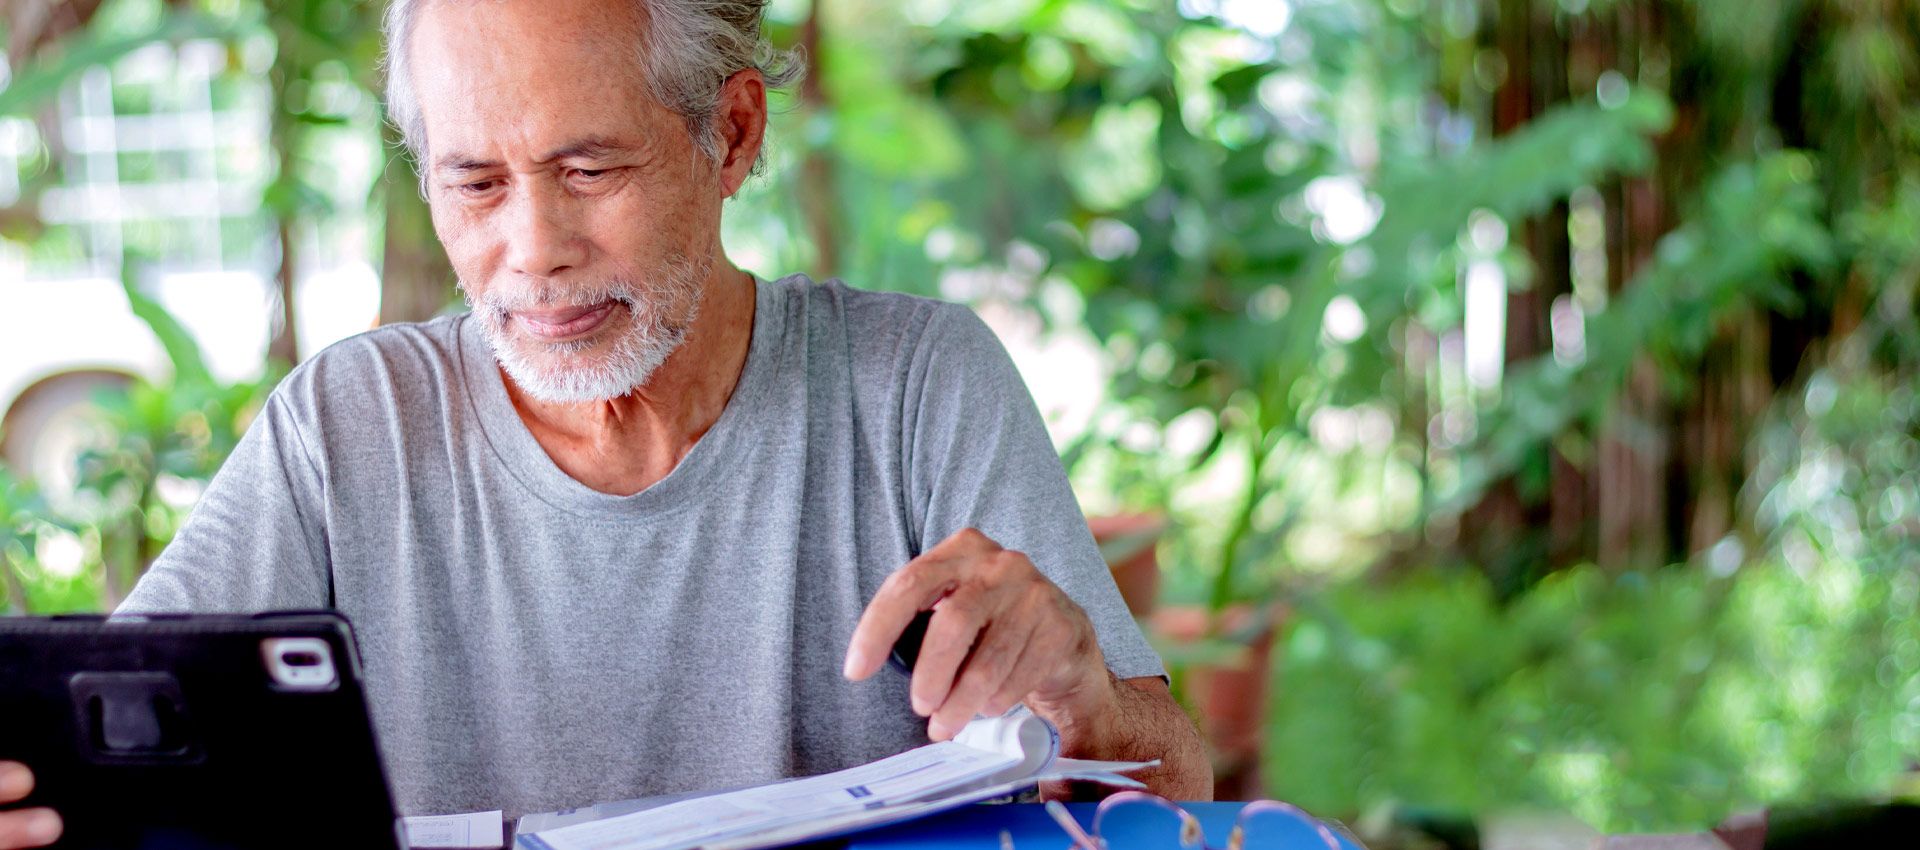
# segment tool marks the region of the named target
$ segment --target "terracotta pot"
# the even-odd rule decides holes
[[[1266,699],[1272,675],[1272,646],[1285,609],[1237,604],[1221,613],[1217,630],[1208,611],[1202,606],[1164,607],[1155,612],[1148,625],[1161,639],[1174,644],[1196,643],[1210,636],[1238,644],[1241,649],[1228,660],[1187,664],[1177,672],[1182,692],[1196,714],[1201,733],[1209,748],[1215,770],[1215,798],[1219,800],[1251,800],[1265,796],[1259,768],[1267,716]]]
[[[1089,527],[1128,608],[1136,619],[1145,619],[1155,608],[1159,585],[1157,545],[1166,528],[1165,517],[1154,512],[1088,517]]]

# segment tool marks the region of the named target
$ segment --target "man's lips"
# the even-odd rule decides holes
[[[590,332],[600,326],[611,313],[618,302],[607,300],[595,305],[537,310],[514,311],[510,314],[518,320],[523,327],[536,336],[551,340],[562,340]]]

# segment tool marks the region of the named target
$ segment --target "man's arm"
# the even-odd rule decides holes
[[[1141,677],[1122,680],[1109,674],[1106,687],[1086,697],[1083,705],[1030,705],[1036,712],[1053,719],[1062,732],[1063,753],[1069,757],[1118,761],[1160,760],[1161,764],[1131,776],[1148,785],[1150,791],[1171,800],[1204,801],[1213,798],[1213,777],[1207,754],[1192,722],[1171,695],[1166,681],[1158,677]],[[1089,782],[1053,782],[1042,787],[1042,795],[1048,799],[1080,799],[1105,795],[1108,790]]]

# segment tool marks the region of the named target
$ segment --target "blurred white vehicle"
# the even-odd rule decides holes
[[[71,483],[71,465],[89,405],[95,394],[124,387],[136,376],[159,381],[170,376],[171,364],[151,329],[131,311],[119,281],[103,278],[38,281],[0,275],[0,461],[56,491]],[[229,271],[164,275],[149,293],[195,336],[215,377],[226,383],[256,378],[264,372],[271,317],[277,314],[269,282],[249,272]],[[299,287],[298,336],[303,353],[310,353],[375,324],[380,287],[371,267],[359,266],[308,276]]]

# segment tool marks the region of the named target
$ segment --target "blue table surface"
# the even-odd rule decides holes
[[[1001,850],[1000,832],[1008,832],[1016,850],[1067,850],[1071,840],[1038,803],[974,805],[930,817],[848,836],[847,850],[903,850],[907,848],[941,848],[945,850]],[[1208,847],[1224,847],[1242,803],[1231,802],[1181,803],[1200,820]],[[1090,826],[1097,803],[1072,803],[1066,806],[1083,826]],[[1324,843],[1315,840],[1292,842],[1284,850],[1324,850]],[[1344,849],[1361,850],[1336,829]]]

